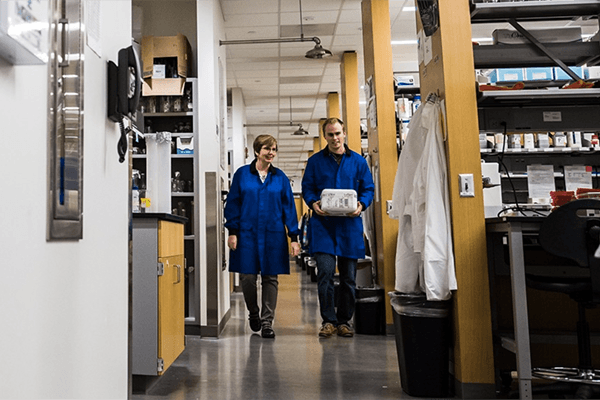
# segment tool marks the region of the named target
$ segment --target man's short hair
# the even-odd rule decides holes
[[[339,123],[342,127],[342,129],[345,133],[345,127],[344,123],[341,119],[334,117],[330,118],[327,118],[324,122],[322,126],[322,130],[324,137],[325,135],[325,130],[328,125],[332,125],[336,123]]]

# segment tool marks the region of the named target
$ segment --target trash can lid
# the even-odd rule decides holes
[[[441,301],[427,301],[425,294],[406,293],[394,292],[389,292],[390,300],[392,307],[396,313],[406,316],[417,317],[444,318],[448,316],[451,303],[451,300]]]

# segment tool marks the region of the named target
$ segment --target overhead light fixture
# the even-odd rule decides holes
[[[328,50],[323,48],[320,43],[320,39],[317,43],[316,41],[315,47],[307,52],[305,55],[306,58],[315,59],[323,59],[321,58],[332,56],[332,52]],[[318,39],[316,36],[314,39]]]
[[[290,38],[268,39],[256,39],[219,41],[220,45],[250,44],[264,44],[277,43],[300,42],[307,42],[311,41],[315,42],[315,47],[307,52],[305,55],[306,58],[315,59],[321,59],[327,57],[332,56],[332,52],[322,47],[320,38],[317,37],[305,38],[303,33],[302,12],[301,0],[299,0],[300,12],[300,20],[301,34],[299,38]]]
[[[301,123],[300,122],[299,127],[295,132],[294,130],[293,135],[301,136],[302,135],[308,135],[309,133],[305,130],[303,128]],[[292,115],[292,98],[290,95],[290,123],[291,125],[293,120]]]
[[[308,131],[304,130],[302,124],[298,124],[299,128],[295,131],[294,130],[293,135],[301,136],[308,135],[309,133]]]

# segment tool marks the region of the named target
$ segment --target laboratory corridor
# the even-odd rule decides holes
[[[267,400],[322,399],[366,400],[371,399],[412,399],[401,390],[395,341],[394,335],[356,335],[352,338],[334,336],[326,339],[319,338],[317,334],[321,323],[318,306],[317,285],[296,263],[291,263],[291,275],[279,275],[279,295],[274,324],[275,339],[263,339],[259,333],[252,332],[247,321],[247,314],[241,292],[232,294],[231,317],[219,338],[207,338],[188,336],[186,349],[153,387],[143,394],[133,394],[133,400],[183,399],[215,399],[224,400],[263,399]]]

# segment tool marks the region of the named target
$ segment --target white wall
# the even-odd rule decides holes
[[[108,59],[116,59],[118,49],[129,45],[131,33],[131,2],[126,0],[104,0],[99,2],[101,7],[101,28],[103,57],[98,57],[86,46],[85,53],[83,229],[83,240],[67,242],[46,242],[47,66],[13,66],[0,59],[0,119],[2,123],[0,153],[0,188],[0,246],[2,250],[2,277],[0,281],[0,398],[13,399],[30,398],[127,399],[128,253],[128,165],[118,163],[116,148],[118,133],[116,125],[106,118],[106,64]]]
[[[232,110],[231,114],[232,120],[230,123],[231,127],[231,138],[233,155],[232,164],[232,172],[234,172],[241,166],[246,164],[246,148],[249,144],[251,148],[253,143],[247,144],[246,141],[247,128],[243,126],[246,122],[246,109],[244,101],[242,89],[240,88],[231,88]],[[253,155],[253,150],[248,148],[249,155]]]
[[[223,21],[219,0],[198,0],[196,4],[197,10],[197,54],[198,86],[203,90],[197,101],[200,112],[199,119],[201,149],[200,158],[200,187],[205,188],[205,172],[214,172],[227,183],[227,164],[226,153],[222,169],[220,157],[221,151],[220,134],[226,139],[227,133],[226,74],[226,61],[225,48],[219,45],[219,40],[225,40]],[[219,322],[230,309],[229,272],[221,271],[218,278],[218,288]],[[202,276],[207,276],[207,270],[206,255],[208,251],[216,251],[206,247],[206,241],[201,249],[202,258],[200,267]],[[206,322],[206,302],[201,302],[201,320]],[[201,293],[208,293],[207,282],[204,278],[201,284]],[[206,210],[205,197],[201,196],[200,206],[201,214]],[[201,218],[200,222],[201,232],[206,230],[206,221]],[[221,129],[221,118],[226,119]]]

